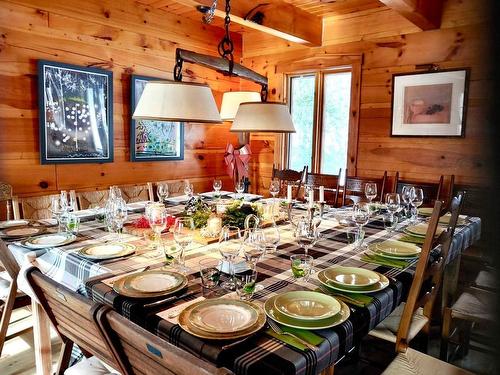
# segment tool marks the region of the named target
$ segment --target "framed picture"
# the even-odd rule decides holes
[[[147,161],[184,160],[184,124],[179,122],[173,122],[149,120],[137,120],[131,119],[130,135],[131,145],[131,161]],[[133,113],[147,82],[153,80],[160,80],[159,78],[145,77],[143,76],[131,75],[131,113]]]
[[[392,121],[391,136],[428,136],[463,137],[465,133],[465,126],[469,73],[469,69],[460,69],[458,70],[446,70],[393,75]]]
[[[100,163],[113,161],[113,77],[112,72],[101,69],[84,67],[42,60],[38,60],[38,73],[39,81],[38,85],[41,164],[72,163]]]

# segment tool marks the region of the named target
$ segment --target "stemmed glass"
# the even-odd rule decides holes
[[[230,278],[219,285],[226,290],[235,290],[234,269],[234,261],[239,254],[241,249],[242,243],[242,236],[239,228],[235,226],[227,226],[227,225],[222,228],[219,238],[218,249],[220,253],[228,264],[229,266],[229,270]]]
[[[192,243],[194,235],[194,230],[195,228],[193,220],[191,217],[183,217],[175,219],[174,230],[174,239],[176,243],[181,249],[179,256],[179,265],[178,270],[182,273],[186,273],[190,270],[185,265],[185,249]]]
[[[242,197],[242,193],[243,193],[245,188],[243,179],[236,182],[235,189],[237,193],[237,197],[235,198],[238,198],[238,194],[241,199]]]
[[[244,234],[242,247],[243,249],[243,254],[247,262],[252,270],[256,270],[256,266],[258,261],[262,258],[265,252],[266,246],[266,237],[263,230],[259,228],[254,228],[245,230]]]
[[[404,203],[405,207],[405,216],[407,217],[409,216],[410,206],[410,195],[412,186],[406,185],[404,186],[403,187],[401,193],[401,197]]]
[[[412,187],[410,191],[410,202],[414,209],[412,213],[412,222],[414,222],[417,220],[418,212],[418,207],[422,205],[423,203],[424,197],[423,190],[420,188]]]
[[[369,201],[370,205],[372,201],[377,195],[377,184],[375,183],[369,182],[365,184],[365,195]]]
[[[270,184],[269,190],[271,195],[273,196],[273,201],[274,201],[276,196],[280,191],[280,184],[279,180],[272,180]]]
[[[213,184],[213,188],[215,192],[214,197],[220,198],[219,190],[220,191],[222,187],[222,180],[218,179],[214,179]]]
[[[150,208],[147,213],[147,217],[149,224],[155,235],[156,248],[158,253],[158,255],[162,255],[162,249],[161,232],[166,229],[168,215],[167,210],[162,206],[156,206]]]
[[[390,214],[388,220],[384,221],[386,228],[388,228],[390,233],[397,223],[397,217],[395,217],[395,213],[396,213],[400,210],[400,206],[401,202],[400,199],[400,195],[397,193],[387,193],[386,196],[385,203],[386,201],[387,208]]]
[[[66,212],[67,208],[67,203],[66,196],[65,196],[62,191],[61,194],[56,196],[56,195],[52,196],[51,199],[51,205],[50,210],[57,221],[58,223],[58,232],[61,233],[63,229],[62,220],[61,220],[64,213]]]
[[[299,247],[303,248],[306,255],[308,254],[308,250],[315,245],[319,238],[319,232],[317,228],[318,227],[311,223],[305,217],[301,217],[298,221],[295,230],[295,239]]]
[[[193,196],[194,191],[193,186],[193,184],[186,182],[184,186],[184,194],[187,195],[189,199]]]
[[[169,185],[165,183],[166,184],[158,184],[157,189],[157,195],[159,199],[159,202],[164,203],[166,202],[164,201],[168,198],[169,194]]]
[[[122,234],[123,226],[126,220],[128,215],[127,206],[126,202],[121,198],[117,198],[113,203],[112,208],[112,215],[111,215],[114,228],[116,228],[118,235],[118,242],[121,242],[122,238]]]
[[[360,250],[364,247],[363,240],[364,242],[363,230],[363,226],[367,224],[370,218],[370,210],[367,204],[357,203],[353,207],[352,219],[358,228],[358,241],[356,249]]]
[[[265,238],[266,253],[271,253],[275,252],[280,242],[280,233],[278,227],[274,221],[274,219],[271,226],[271,227],[266,229]]]

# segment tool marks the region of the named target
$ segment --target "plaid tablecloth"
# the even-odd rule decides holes
[[[374,294],[372,302],[365,307],[351,307],[351,316],[345,323],[330,329],[314,331],[325,339],[315,352],[298,350],[262,333],[255,336],[241,344],[226,350],[221,349],[225,343],[205,341],[192,336],[178,326],[158,317],[155,313],[199,296],[204,292],[200,286],[198,267],[198,261],[205,257],[220,257],[216,245],[192,245],[186,255],[186,264],[191,270],[188,289],[197,291],[194,295],[151,309],[144,309],[144,301],[121,297],[102,281],[112,276],[142,268],[147,265],[161,266],[164,258],[148,248],[143,239],[131,236],[125,239],[137,245],[139,250],[135,256],[103,264],[80,258],[75,252],[84,245],[107,240],[113,235],[103,231],[102,225],[93,221],[82,223],[78,241],[68,246],[50,249],[36,259],[36,265],[55,280],[88,296],[93,300],[110,305],[125,316],[178,346],[219,365],[229,367],[238,374],[272,373],[289,374],[316,374],[331,365],[341,356],[353,348],[363,336],[393,311],[405,297],[412,280],[414,263],[404,270],[363,262],[353,244],[348,244],[345,228],[338,226],[332,216],[325,214],[320,227],[323,239],[308,253],[315,258],[315,267],[317,271],[335,264],[371,269],[384,274],[391,280],[388,288]],[[289,224],[280,227],[281,243],[276,253],[268,255],[258,264],[258,283],[264,288],[254,295],[254,300],[263,302],[271,296],[286,291],[304,289],[315,290],[319,285],[314,275],[306,287],[295,282],[290,270],[290,255],[304,252],[294,243],[292,228]],[[480,218],[468,218],[465,226],[457,227],[449,257],[449,262],[479,238],[481,223]],[[402,235],[398,231],[388,234],[380,220],[372,220],[365,228],[365,241],[368,243]],[[9,247],[18,257],[27,250],[12,242]],[[403,221],[398,229],[406,226]]]

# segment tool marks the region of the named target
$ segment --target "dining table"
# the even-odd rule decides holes
[[[404,268],[368,262],[350,237],[351,228],[340,224],[335,209],[324,210],[319,227],[320,239],[308,252],[314,259],[314,271],[307,282],[297,282],[291,271],[290,256],[305,252],[295,241],[293,222],[286,220],[279,225],[280,242],[275,252],[266,254],[257,264],[257,288],[252,300],[255,304],[262,304],[271,297],[284,292],[299,290],[321,291],[317,276],[320,271],[336,265],[358,267],[379,272],[389,279],[388,287],[370,295],[364,304],[349,304],[349,319],[335,327],[313,331],[320,339],[314,351],[290,345],[264,329],[236,343],[202,339],[194,336],[182,329],[170,311],[179,311],[193,301],[205,298],[236,298],[235,293],[217,288],[209,290],[201,286],[199,260],[205,258],[220,258],[217,242],[211,244],[193,243],[186,249],[185,262],[187,269],[188,285],[181,295],[156,304],[142,299],[124,297],[114,290],[112,284],[117,277],[140,271],[147,267],[153,269],[165,267],[165,258],[148,239],[134,234],[124,234],[121,240],[136,245],[136,252],[129,256],[112,260],[98,261],[81,257],[78,251],[85,245],[116,241],[116,234],[106,231],[103,223],[91,217],[81,222],[76,241],[68,245],[36,251],[25,247],[17,240],[8,241],[9,248],[23,268],[34,265],[54,280],[98,303],[108,305],[127,318],[173,344],[216,365],[225,367],[237,374],[317,374],[333,365],[359,345],[362,338],[389,315],[405,299],[412,282],[416,261],[409,262]],[[481,237],[481,218],[469,216],[456,228],[447,261],[450,263]],[[34,300],[35,334],[37,373],[48,373],[46,361],[50,359],[50,338],[48,334],[48,321],[39,305]],[[410,224],[408,220],[401,221],[393,232],[386,230],[381,215],[374,214],[364,229],[364,242],[368,244],[401,237],[403,229]],[[171,204],[166,207],[171,215],[177,215],[184,210],[184,204]],[[291,217],[305,215],[304,207],[300,205],[291,209]],[[142,208],[129,213],[129,222],[142,217]],[[175,242],[171,233],[163,235],[165,246],[174,246]],[[46,231],[56,231],[56,227],[48,226]]]

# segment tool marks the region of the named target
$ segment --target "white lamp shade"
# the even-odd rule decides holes
[[[169,81],[151,81],[146,84],[132,117],[137,120],[140,119],[166,121],[179,121],[205,123],[220,123],[221,119],[210,86],[203,84]]]
[[[288,107],[285,103],[269,102],[262,102],[258,103],[241,103],[231,127],[230,132],[264,132],[287,133],[294,133],[295,129],[292,120]]]
[[[233,121],[235,117],[240,104],[244,102],[261,102],[261,96],[259,92],[245,91],[235,91],[233,92],[225,92],[223,95],[221,109],[220,114],[222,121]]]

